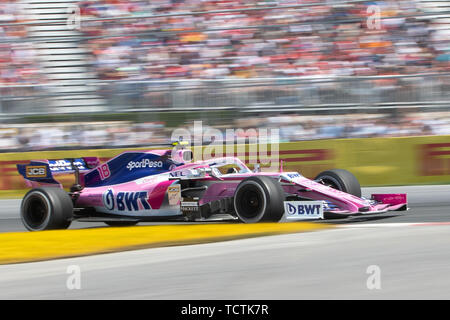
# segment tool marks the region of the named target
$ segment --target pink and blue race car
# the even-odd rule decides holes
[[[130,226],[144,221],[167,220],[198,221],[224,216],[247,223],[273,221],[323,219],[364,215],[407,210],[406,194],[375,194],[369,199],[362,198],[360,185],[355,176],[346,170],[335,169],[322,172],[313,181],[296,172],[262,172],[250,169],[237,157],[228,157],[192,162],[192,151],[183,149],[170,150],[132,151],[124,152],[104,163],[93,157],[53,160],[37,160],[17,165],[18,170],[32,189],[24,196],[21,206],[21,218],[26,228],[32,231],[68,228],[72,221],[101,221],[112,226]],[[74,172],[75,182],[67,193],[54,176]]]

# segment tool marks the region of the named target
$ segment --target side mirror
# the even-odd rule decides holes
[[[258,163],[254,165],[253,173],[254,171],[254,173],[261,172],[260,164]]]
[[[188,163],[192,161],[193,157],[193,152],[190,150],[180,149],[182,150],[172,150],[172,152],[171,156],[174,161],[180,163]]]
[[[224,180],[220,177],[221,175],[220,171],[216,168],[212,167],[214,168],[206,168],[204,169],[205,171],[206,172],[211,176],[217,179],[222,180]]]

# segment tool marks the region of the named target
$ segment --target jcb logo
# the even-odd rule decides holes
[[[26,176],[29,177],[33,178],[46,177],[47,175],[46,167],[44,166],[27,166],[26,169]]]

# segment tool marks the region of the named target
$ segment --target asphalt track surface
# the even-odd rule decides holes
[[[404,213],[388,213],[370,217],[361,217],[339,220],[333,220],[323,221],[326,223],[330,222],[339,224],[356,223],[371,223],[375,222],[380,223],[411,222],[450,222],[450,185],[437,185],[435,186],[424,186],[390,187],[363,188],[362,192],[364,197],[370,198],[371,193],[407,193],[410,210]],[[20,220],[20,199],[0,200],[0,233],[5,232],[27,231]],[[70,229],[107,227],[104,223],[98,222],[75,222],[71,224]],[[165,224],[172,224],[175,222],[154,222],[150,223],[141,223],[138,225]]]
[[[159,248],[33,263],[0,266],[0,299],[222,299],[226,300],[247,299],[281,299],[285,300],[322,299],[450,299],[450,253],[448,249],[450,244],[450,226],[422,226],[372,227],[340,228],[331,230],[186,246]],[[70,280],[69,267],[76,265],[80,271],[80,289],[69,290],[66,283]],[[371,274],[366,273],[371,265],[379,268],[380,289],[368,289],[367,283]]]
[[[362,190],[365,197],[372,193],[407,192],[411,210],[403,214],[381,215],[372,219],[358,219],[339,221],[337,228],[331,230],[230,241],[207,244],[140,250],[42,262],[0,266],[0,299],[248,299],[450,299],[450,186],[428,186],[424,187],[372,188]],[[23,230],[18,215],[17,201],[3,201],[0,210],[2,232]],[[66,285],[69,278],[67,268],[73,265],[80,267],[81,289],[69,290]],[[369,272],[372,266],[379,271],[380,288],[370,289],[366,284],[374,277]],[[93,227],[92,223],[74,224],[74,228]]]

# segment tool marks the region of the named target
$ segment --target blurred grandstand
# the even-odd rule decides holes
[[[354,137],[395,136],[450,133],[450,17],[449,1],[403,0],[389,1],[335,0],[286,0],[272,1],[234,0],[212,1],[190,0],[154,0],[150,1],[120,0],[79,1],[75,0],[1,0],[0,11],[0,150],[34,150],[52,148],[146,145],[167,142],[172,127],[182,125],[198,116],[209,124],[238,127],[280,127],[283,141]],[[381,20],[375,29],[368,22],[372,17],[371,5],[379,7]],[[49,116],[66,115],[65,122],[43,124]],[[107,122],[111,115],[124,115],[120,122]],[[169,114],[183,114],[173,121]]]

